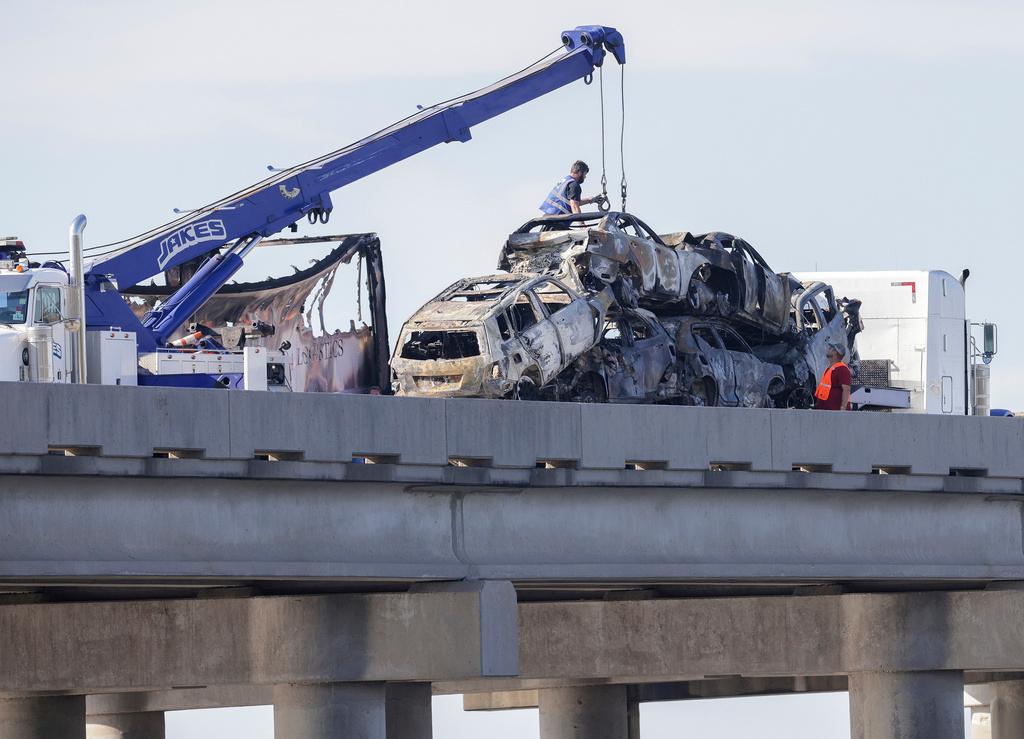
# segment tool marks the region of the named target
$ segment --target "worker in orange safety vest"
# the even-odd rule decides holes
[[[815,394],[815,408],[825,410],[851,410],[850,402],[852,375],[850,368],[843,362],[847,349],[841,344],[832,342],[827,345],[826,355],[830,364],[823,374]]]

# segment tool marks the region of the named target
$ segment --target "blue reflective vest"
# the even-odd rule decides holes
[[[566,196],[566,191],[570,182],[576,181],[571,175],[567,175],[553,187],[542,204],[539,206],[540,210],[549,215],[573,213],[569,201]]]

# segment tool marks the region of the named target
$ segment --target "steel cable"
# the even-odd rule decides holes
[[[601,177],[602,199],[607,202],[606,152],[605,113],[603,79],[603,65],[599,69],[600,110],[601,132],[601,153],[602,173]]]
[[[196,212],[213,208],[221,203],[229,202],[271,181],[284,179],[303,169],[336,156],[362,143],[370,140],[418,116],[426,117],[442,107],[451,105],[474,96],[523,74],[540,65],[559,52],[565,50],[565,46],[560,46],[525,67],[494,82],[470,92],[454,97],[420,110],[346,146],[311,160],[294,166],[280,173],[201,208],[191,211],[184,217],[179,219],[127,238],[83,249],[83,253],[87,253],[93,258],[104,256],[117,252],[121,246],[150,235],[154,235],[177,223],[185,224],[191,221]],[[49,256],[66,254],[66,252],[39,252],[33,256]],[[94,253],[99,249],[108,249],[108,252]],[[68,261],[64,259],[55,261]]]
[[[624,155],[624,138],[626,115],[624,84],[624,64],[620,64],[620,75],[621,118],[620,137],[620,164],[622,176],[621,177],[621,210],[626,213],[627,183]]]

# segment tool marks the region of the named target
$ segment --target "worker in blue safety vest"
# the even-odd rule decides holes
[[[540,210],[549,215],[579,213],[581,205],[591,204],[599,201],[599,197],[589,198],[582,198],[581,184],[585,181],[589,168],[585,162],[578,160],[572,166],[569,174],[555,185],[540,206]]]

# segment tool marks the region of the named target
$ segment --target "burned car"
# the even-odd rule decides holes
[[[724,321],[718,318],[686,316],[660,319],[644,309],[626,310],[609,315],[599,344],[578,359],[547,390],[552,398],[582,402],[618,402],[622,403],[657,402],[690,405],[768,407],[786,403],[787,384],[782,366],[761,360],[742,337]]]
[[[750,327],[774,334],[784,333],[789,326],[792,281],[788,275],[776,274],[756,250],[746,241],[723,232],[713,232],[695,237],[687,233],[662,236],[665,244],[696,253],[708,261],[709,267],[702,282],[694,285],[696,312],[730,318]]]
[[[854,340],[862,325],[859,315],[860,301],[846,301],[841,305],[836,301],[831,285],[816,281],[805,286],[794,280],[796,287],[791,300],[791,330],[788,334],[755,344],[752,351],[764,361],[780,364],[785,370],[788,392],[786,404],[790,407],[807,408],[813,406],[813,394],[818,381],[827,367],[826,347],[830,343],[838,343],[847,350],[847,362],[856,377],[858,363]]]
[[[619,303],[626,307],[642,306],[650,308],[684,304],[698,299],[697,287],[710,276],[710,262],[705,256],[693,251],[677,249],[668,245],[643,221],[627,213],[612,212],[548,216],[529,221],[509,236],[499,256],[498,268],[516,272],[555,274],[581,291],[598,290],[611,285]]]
[[[402,394],[532,398],[583,402],[670,403],[717,406],[810,407],[818,378],[826,368],[825,344],[835,342],[851,347],[860,323],[857,300],[838,304],[830,287],[822,282],[805,285],[791,275],[775,273],[749,242],[724,232],[659,234],[631,213],[613,212],[548,216],[528,221],[507,238],[499,257],[499,267],[509,273],[458,282],[425,306],[406,324],[392,363],[396,391]]]
[[[614,299],[609,289],[585,296],[550,275],[504,274],[459,280],[429,302],[404,324],[392,361],[393,390],[399,394],[446,397],[532,397],[598,341],[605,316]]]
[[[757,251],[747,241],[719,231],[695,236],[685,232],[660,236],[640,219],[628,213],[611,212],[547,216],[529,221],[509,236],[499,256],[498,268],[513,271],[554,273],[582,291],[612,285],[618,302],[625,307],[641,306],[658,313],[683,311],[697,315],[712,315],[731,319],[760,331],[778,335],[789,328],[792,280],[786,275],[775,274]]]
[[[684,316],[673,318],[662,318],[662,324],[674,335],[679,366],[680,393],[688,404],[710,406],[785,407],[788,399],[786,374],[782,366],[762,359],[733,327],[719,318]]]
[[[562,373],[550,389],[551,398],[581,402],[619,402],[628,403],[655,402],[677,398],[680,394],[676,371],[676,343],[652,313],[638,309],[622,311],[606,319],[600,340],[594,348],[584,354]]]

